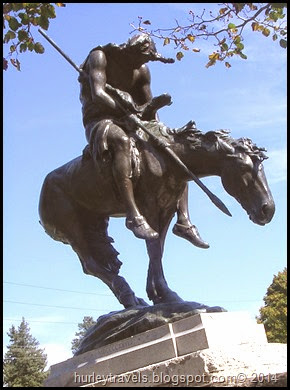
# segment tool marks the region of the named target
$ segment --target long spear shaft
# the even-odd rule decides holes
[[[167,143],[162,140],[153,134],[147,129],[137,117],[131,116],[135,122],[137,126],[141,128],[144,132],[148,134],[156,144],[169,154],[175,161],[195,182],[208,196],[213,203],[223,212],[228,216],[232,216],[230,212],[221,200],[208,189],[195,174],[188,169],[188,168],[172,150]],[[83,75],[84,71],[77,66],[58,46],[43,30],[39,28],[38,30],[41,34],[78,72],[78,73]],[[117,103],[123,111],[129,114],[127,110],[117,100]],[[106,83],[106,88],[113,90],[114,88],[107,84]]]

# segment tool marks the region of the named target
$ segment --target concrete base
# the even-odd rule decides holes
[[[161,386],[165,384],[173,386],[201,386],[207,383],[220,383],[225,376],[237,377],[240,382],[250,377],[259,381],[264,380],[266,375],[286,372],[286,346],[279,344],[268,344],[263,325],[259,325],[245,313],[201,313],[139,334],[97,349],[79,355],[51,367],[51,373],[46,382],[44,387],[75,387],[88,386],[92,387],[111,386],[119,387],[124,386]],[[269,381],[275,387],[275,377],[269,376]]]
[[[287,365],[286,360],[287,346],[284,344],[275,344],[253,345],[245,344],[240,346],[207,349],[152,365],[133,371],[113,376],[97,377],[96,375],[76,377],[79,382],[79,386],[86,387],[205,387],[287,387]]]

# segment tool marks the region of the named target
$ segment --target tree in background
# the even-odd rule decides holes
[[[83,322],[78,324],[78,327],[79,331],[74,334],[77,336],[72,342],[72,347],[71,347],[73,354],[77,351],[83,338],[90,327],[97,323],[96,322],[91,316],[86,316],[83,318]]]
[[[268,340],[268,342],[281,343],[287,343],[287,267],[282,272],[278,272],[278,275],[274,275],[273,281],[267,290],[267,292],[264,298],[265,306],[260,308],[260,315],[257,317],[258,323],[262,323],[264,324]]]
[[[35,42],[32,32],[34,28],[38,26],[43,29],[48,30],[51,19],[56,17],[54,4],[59,7],[64,7],[65,3],[3,3],[3,43],[9,45],[9,50],[5,58],[3,56],[3,69],[7,70],[9,62],[18,70],[20,71],[20,62],[18,59],[18,54],[28,51],[42,54],[45,50],[40,42]]]
[[[216,4],[219,7],[217,11],[207,11],[205,9],[199,14],[192,10],[188,12],[189,16],[188,21],[185,25],[180,24],[176,19],[176,25],[172,27],[153,29],[149,30],[147,26],[151,25],[151,21],[139,16],[138,26],[131,24],[134,30],[145,33],[153,37],[163,40],[163,45],[175,44],[175,49],[179,50],[176,55],[177,60],[181,60],[185,51],[200,52],[197,41],[201,39],[209,40],[213,38],[213,45],[217,48],[208,57],[207,68],[213,65],[218,61],[224,62],[226,67],[231,67],[229,61],[231,57],[238,56],[243,59],[248,59],[243,51],[245,47],[243,41],[243,34],[246,28],[250,27],[252,32],[258,32],[267,37],[272,37],[272,41],[277,41],[282,48],[287,48],[287,28],[286,17],[287,3],[224,3],[218,4],[210,3],[209,7],[215,8]]]
[[[22,317],[22,321],[17,330],[13,324],[8,333],[7,333],[10,338],[10,344],[8,345],[8,349],[4,356],[3,363],[4,385],[10,387],[43,387],[43,381],[47,378],[47,373],[44,372],[47,362],[47,356],[42,349],[38,348],[39,343],[30,333],[30,329],[27,322]]]
[[[189,16],[187,24],[183,25],[176,20],[176,26],[151,30],[146,27],[152,24],[149,20],[138,16],[138,25],[130,24],[134,32],[141,32],[162,40],[164,45],[174,44],[177,51],[176,57],[179,61],[184,57],[184,53],[190,51],[196,53],[201,51],[197,43],[199,39],[213,40],[213,44],[216,48],[208,57],[207,67],[215,65],[217,61],[223,62],[227,68],[231,67],[230,60],[234,55],[244,59],[248,59],[244,52],[243,33],[249,26],[251,31],[260,33],[266,37],[271,37],[273,41],[277,41],[282,48],[287,48],[287,28],[286,17],[287,3],[209,3],[208,9],[218,7],[218,11],[204,10],[199,14],[192,10],[188,12]],[[7,70],[9,62],[18,70],[20,70],[19,54],[28,50],[43,54],[44,48],[40,42],[35,42],[32,32],[33,28],[39,26],[47,31],[51,19],[56,17],[54,4],[59,7],[65,7],[65,3],[3,3],[3,16],[4,44],[9,45],[9,52],[3,59],[3,69]]]

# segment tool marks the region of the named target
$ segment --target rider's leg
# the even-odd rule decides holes
[[[209,248],[209,245],[203,241],[199,234],[198,229],[191,223],[189,215],[188,206],[188,183],[178,203],[177,214],[177,221],[173,228],[173,233],[186,239],[194,245],[201,248]]]
[[[135,201],[133,189],[133,185],[131,179],[131,177],[130,141],[122,129],[115,125],[112,125],[108,134],[108,143],[109,147],[113,152],[113,161],[112,165],[113,169],[113,175],[126,209],[126,227],[132,230],[136,237],[149,240],[158,238],[158,233],[151,228],[144,217],[140,213]]]

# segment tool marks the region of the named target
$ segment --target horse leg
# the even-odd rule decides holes
[[[81,222],[82,229],[74,236],[78,238],[71,243],[73,250],[77,253],[82,265],[84,273],[94,276],[102,280],[111,290],[122,305],[126,308],[133,307],[139,305],[147,306],[147,303],[142,299],[135,296],[135,294],[127,282],[123,277],[118,275],[121,262],[117,257],[118,253],[111,244],[112,240],[107,233],[108,222],[109,218],[105,217],[93,217],[91,215],[85,217],[86,223],[85,227]]]
[[[139,305],[147,305],[142,299],[137,298],[125,279],[118,275],[120,267],[122,263],[117,257],[118,253],[111,244],[113,240],[107,235],[108,218],[97,214],[82,207],[74,202],[62,188],[58,183],[56,174],[49,174],[45,180],[41,194],[39,208],[41,223],[47,234],[56,240],[70,245],[77,254],[81,262],[84,273],[97,277],[107,284],[119,301],[125,307],[129,307]]]
[[[159,238],[153,241],[146,241],[147,249],[149,257],[149,266],[147,278],[147,284],[146,289],[148,297],[154,304],[163,303],[184,302],[177,294],[169,288],[164,275],[162,264],[162,259],[164,248],[164,244],[166,236],[167,231],[172,217],[165,222],[159,232]]]
[[[135,294],[125,279],[125,278],[112,271],[107,269],[103,266],[99,265],[91,254],[86,253],[78,248],[73,248],[76,253],[77,253],[83,268],[84,273],[94,276],[98,278],[104,282],[110,289],[124,308],[134,307],[140,305],[145,306],[149,305],[141,298],[136,297]]]

